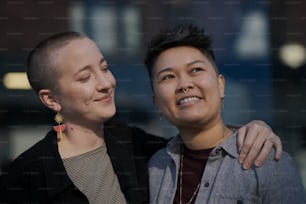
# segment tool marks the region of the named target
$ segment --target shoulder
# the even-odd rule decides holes
[[[150,157],[158,150],[166,146],[167,141],[166,139],[149,133],[140,128],[134,126],[130,126],[122,122],[118,121],[110,121],[106,123],[104,127],[106,132],[105,137],[106,144],[110,147],[114,147],[120,145],[125,144],[132,148],[136,152],[140,152],[148,157]]]
[[[170,158],[167,152],[167,148],[163,148],[161,149],[155,153],[149,161],[149,167],[157,167],[157,165],[162,165],[167,162]]]
[[[298,182],[299,178],[299,174],[295,160],[294,160],[290,154],[284,151],[282,153],[281,159],[277,161],[274,158],[275,151],[271,151],[269,155],[266,160],[261,167],[255,168],[260,178],[266,178],[266,181],[268,181],[275,184],[275,183],[284,182]]]
[[[141,128],[135,126],[127,125],[126,123],[119,121],[109,121],[105,123],[104,127],[106,131],[111,133],[116,134],[122,135],[122,133],[127,133],[124,135],[128,135],[134,137],[140,137],[149,138],[153,140],[159,140],[166,141],[165,139],[161,137],[147,132]]]
[[[177,134],[177,136],[171,139],[167,142],[167,146],[161,149],[154,154],[149,162],[149,166],[151,167],[155,166],[159,168],[163,166],[164,166],[168,165],[171,160],[176,161],[179,156],[180,152],[180,149],[182,142],[179,136]]]
[[[54,131],[52,130],[50,130],[43,139],[40,140],[32,146],[17,157],[17,159],[24,160],[33,160],[42,159],[41,155],[42,156],[43,156],[49,152],[57,148],[57,137]]]
[[[296,164],[294,160],[290,154],[288,152],[284,151],[282,153],[281,159],[277,161],[277,160],[274,159],[275,152],[274,148],[269,154],[266,162],[264,162],[263,167],[266,165],[270,167],[270,168],[281,169],[295,168],[296,166]]]
[[[164,138],[151,134],[140,128],[139,127],[131,126],[119,121],[110,121],[105,124],[106,138],[106,140],[110,141],[111,140],[118,140],[127,142],[131,142],[133,146],[140,146],[149,150],[153,148],[154,152],[158,149],[159,149],[166,146],[167,140]]]
[[[265,191],[266,199],[269,203],[277,200],[286,203],[292,202],[293,203],[299,202],[306,199],[305,191],[300,174],[297,168],[295,160],[287,152],[283,151],[281,159],[278,161],[274,160],[273,155],[274,157],[274,152],[270,153],[269,157],[267,159],[260,168],[256,168],[256,172],[258,173],[258,177],[260,185],[262,186],[261,190]]]
[[[26,150],[17,157],[13,162],[13,164],[23,163],[27,163],[33,161],[42,159],[42,157],[45,151],[47,151],[52,145],[56,145],[56,137],[53,133],[53,131],[50,131],[45,137]]]
[[[2,174],[3,179],[6,179],[3,181],[8,181],[13,179],[17,179],[18,175],[25,171],[36,168],[38,163],[45,159],[47,155],[46,152],[47,151],[52,148],[52,144],[54,139],[56,142],[56,138],[55,134],[53,139],[53,134],[51,130],[43,139],[39,141],[28,149],[26,150],[22,153],[9,164]]]
[[[270,153],[270,160],[272,164],[273,169],[277,171],[281,171],[284,172],[285,175],[299,175],[297,168],[297,164],[293,157],[287,152],[283,151],[281,158],[279,161],[276,161],[274,158],[274,151],[272,155]]]

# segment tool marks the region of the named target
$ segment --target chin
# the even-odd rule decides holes
[[[112,118],[112,116],[113,118],[116,113],[116,110],[112,111],[111,111],[107,113],[104,113],[102,117],[103,117],[104,120],[108,120]]]
[[[176,121],[176,124],[174,124],[175,126],[180,127],[186,127],[184,126],[193,127],[197,127],[201,126],[205,124],[202,120],[190,119],[181,119],[180,121]]]

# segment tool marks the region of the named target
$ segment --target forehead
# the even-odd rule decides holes
[[[57,68],[61,70],[65,70],[65,72],[71,71],[75,71],[81,68],[88,66],[90,66],[99,62],[103,57],[102,53],[100,51],[96,45],[93,41],[87,38],[83,38],[79,39],[74,39],[68,42],[63,46],[54,50],[52,53],[52,59],[54,62]]]
[[[100,52],[96,45],[93,41],[89,39],[84,37],[85,38],[79,38],[70,40],[64,43],[63,44],[63,45],[53,51],[58,57],[69,57],[73,56],[74,57],[78,56],[82,56],[89,52],[91,53],[95,53],[96,52],[100,54]]]
[[[178,46],[180,47],[176,47],[170,48],[160,53],[160,54],[156,59],[156,61],[154,67],[157,70],[165,68],[175,68],[184,66],[188,66],[194,62],[204,63],[208,65],[212,66],[212,64],[207,56],[202,53],[201,51],[196,48],[187,46]]]

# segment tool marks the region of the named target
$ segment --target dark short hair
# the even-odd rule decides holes
[[[164,51],[170,48],[181,46],[188,46],[193,47],[199,50],[206,56],[207,56],[214,66],[217,73],[219,72],[215,63],[215,58],[214,53],[212,47],[212,42],[210,37],[205,33],[204,29],[192,24],[187,25],[178,25],[172,28],[165,29],[158,34],[152,38],[148,45],[144,62],[147,68],[150,79],[152,80],[152,71],[156,61],[157,57]]]
[[[51,57],[55,50],[61,48],[66,45],[72,40],[84,38],[87,36],[77,32],[61,32],[63,33],[58,33],[51,36],[45,39],[38,44],[31,50],[27,59],[27,63],[26,70],[28,79],[31,86],[33,90],[37,93],[42,89],[48,89],[55,90],[57,86],[56,78],[58,77],[57,73],[56,66]]]

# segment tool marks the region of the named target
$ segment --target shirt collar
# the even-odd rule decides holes
[[[235,132],[226,139],[220,146],[226,153],[235,158],[238,158],[239,153],[238,149],[237,140],[237,131]]]
[[[220,145],[214,148],[212,151],[213,152],[217,149],[218,149],[222,148],[226,153],[232,157],[237,158],[238,158],[239,154],[237,143],[237,131],[236,131],[231,135]],[[180,147],[183,141],[182,140],[180,136],[178,135],[169,141],[167,145],[167,150],[168,154],[180,154]]]

